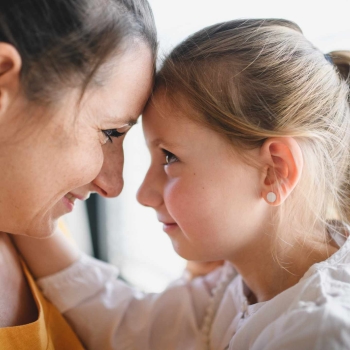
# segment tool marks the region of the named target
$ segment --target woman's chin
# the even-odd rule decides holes
[[[41,220],[34,222],[29,226],[25,232],[19,234],[23,235],[41,239],[42,238],[47,238],[51,236],[56,232],[58,224],[58,220],[59,218],[50,217],[46,217]]]
[[[13,233],[28,236],[35,238],[45,238],[49,237],[56,232],[59,220],[61,218],[65,215],[73,210],[74,206],[69,205],[62,199],[54,205],[50,210],[42,211],[30,220],[29,226],[21,228],[17,228],[16,232],[10,232]]]

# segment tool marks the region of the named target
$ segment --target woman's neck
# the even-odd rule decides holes
[[[301,244],[291,244],[283,240],[279,240],[278,248],[273,252],[271,247],[276,245],[273,236],[266,236],[261,240],[256,242],[254,247],[250,247],[250,250],[245,252],[239,259],[232,259],[231,261],[242,277],[244,282],[251,292],[249,298],[251,303],[267,301],[284,291],[298,283],[310,267],[314,264],[325,260],[335,253],[339,248],[328,242],[314,242],[306,241]]]

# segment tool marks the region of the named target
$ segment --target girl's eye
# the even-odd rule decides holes
[[[164,152],[165,158],[165,163],[162,165],[169,165],[173,163],[178,161],[178,158],[172,153],[164,149],[162,149],[163,154]]]
[[[107,130],[102,130],[102,132],[106,137],[106,139],[104,143],[109,142],[113,142],[113,138],[117,138],[122,136],[125,135],[125,132],[120,132],[116,129],[109,129]]]

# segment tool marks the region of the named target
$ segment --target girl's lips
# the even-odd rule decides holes
[[[168,233],[172,231],[178,227],[179,226],[175,223],[163,223],[163,230]]]

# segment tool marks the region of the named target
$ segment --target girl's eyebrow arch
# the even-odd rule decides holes
[[[179,145],[173,142],[170,142],[166,141],[161,138],[155,138],[157,139],[152,140],[150,144],[151,146],[156,147],[160,147],[158,146],[162,145],[170,147],[175,147]]]

